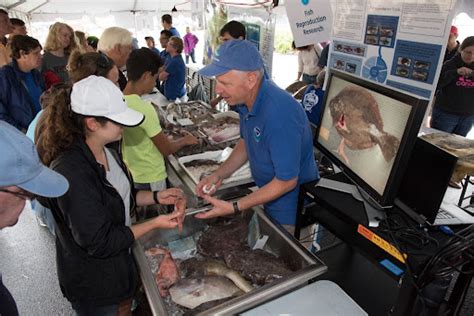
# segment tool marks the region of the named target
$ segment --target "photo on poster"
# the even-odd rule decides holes
[[[405,78],[429,84],[433,84],[436,69],[431,65],[436,65],[440,57],[442,45],[424,43],[402,40],[397,40],[395,47],[391,75]]]
[[[401,67],[397,67],[396,71],[396,75],[402,77],[408,78],[409,76],[409,68]]]
[[[392,45],[392,38],[390,37],[380,37],[379,42],[380,45],[383,46],[391,47]]]
[[[256,24],[254,24],[243,22],[245,26],[246,30],[246,40],[250,41],[251,42],[256,46],[257,50],[260,50],[260,41],[261,33],[260,26]]]
[[[332,68],[352,74],[360,75],[362,66],[362,59],[358,58],[354,56],[341,54],[337,53],[332,53],[329,61],[328,65]]]
[[[345,61],[339,59],[335,59],[333,64],[333,68],[340,70],[344,70],[345,68]]]
[[[367,15],[367,23],[365,31],[365,44],[387,47],[393,48],[396,37],[397,30],[399,18],[398,16]]]
[[[415,80],[421,81],[425,82],[427,80],[428,76],[428,72],[422,71],[414,70],[412,74],[412,78]]]
[[[381,27],[380,34],[380,36],[387,37],[393,37],[394,32],[393,28],[389,27]]]
[[[406,67],[410,67],[412,62],[413,61],[409,58],[405,57],[398,57],[397,61],[397,65],[403,66]]]
[[[378,43],[378,36],[371,35],[367,35],[365,39],[365,43],[368,44],[373,45],[377,45]]]
[[[356,64],[348,63],[346,65],[345,71],[349,73],[354,74],[357,68],[357,65]]]
[[[378,35],[378,26],[376,25],[368,25],[367,28],[366,34],[369,35]]]
[[[430,63],[428,62],[417,60],[416,60],[414,64],[414,68],[418,69],[429,70],[430,66]]]
[[[333,50],[339,53],[343,53],[358,56],[365,57],[366,55],[366,49],[367,47],[363,45],[345,42],[335,41],[334,40],[333,44],[334,49]]]
[[[327,93],[327,98],[322,118],[318,142],[337,156],[339,160],[349,167],[354,172],[379,193],[383,194],[391,170],[412,109],[409,105],[374,91],[347,81],[341,78],[333,77]]]

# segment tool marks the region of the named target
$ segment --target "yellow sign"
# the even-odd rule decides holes
[[[402,254],[391,244],[365,227],[359,224],[358,227],[357,232],[364,237],[385,251],[400,261],[400,262],[405,263],[405,258],[407,258],[407,254]]]

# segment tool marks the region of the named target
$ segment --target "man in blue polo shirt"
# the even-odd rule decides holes
[[[231,40],[222,44],[211,64],[199,71],[203,76],[216,76],[216,92],[230,105],[236,108],[240,116],[240,129],[241,137],[229,158],[210,176],[198,183],[196,193],[214,206],[212,210],[196,215],[197,218],[208,218],[236,213],[264,203],[266,211],[277,221],[291,231],[295,224],[298,192],[301,183],[318,179],[319,175],[313,155],[312,138],[309,122],[301,106],[293,97],[264,77],[264,66],[260,54],[252,43],[244,40]],[[233,203],[216,199],[210,196],[221,185],[222,181],[249,160],[252,175],[259,189]]]

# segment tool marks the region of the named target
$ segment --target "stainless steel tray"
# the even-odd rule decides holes
[[[265,213],[262,208],[257,207],[243,213],[249,220],[253,214],[257,213],[261,233],[270,236],[266,246],[270,252],[274,253],[289,263],[298,270],[289,276],[273,282],[196,315],[233,315],[252,308],[291,291],[307,283],[311,279],[320,275],[327,270],[326,266],[316,257],[310,253],[280,226],[272,221]],[[182,236],[175,230],[155,230],[145,235],[134,243],[133,252],[136,259],[149,304],[154,315],[169,315],[158,291],[155,280],[143,251],[157,243],[165,246],[170,242],[193,234],[205,228],[206,222],[196,219],[192,216],[187,215]]]

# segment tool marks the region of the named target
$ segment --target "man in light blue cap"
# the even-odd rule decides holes
[[[67,180],[61,175],[43,165],[40,161],[33,142],[15,128],[7,123],[0,121],[0,147],[1,151],[0,162],[0,229],[8,226],[12,226],[16,224],[27,200],[33,199],[36,195],[48,197],[57,197],[62,195],[67,191],[69,186]],[[17,307],[14,300],[10,293],[3,284],[0,277],[0,315],[18,315]]]
[[[208,218],[241,212],[254,206],[264,204],[266,212],[291,232],[295,226],[298,191],[301,183],[318,179],[319,175],[313,153],[311,128],[303,109],[293,97],[264,77],[264,63],[254,44],[245,40],[230,40],[221,45],[211,64],[200,70],[199,74],[216,78],[216,91],[228,104],[236,109],[240,117],[240,138],[229,158],[213,174],[199,182],[196,188],[196,193],[214,206],[212,210],[196,215],[197,218]],[[259,189],[252,193],[232,203],[211,197],[224,180],[249,160],[253,178]]]

